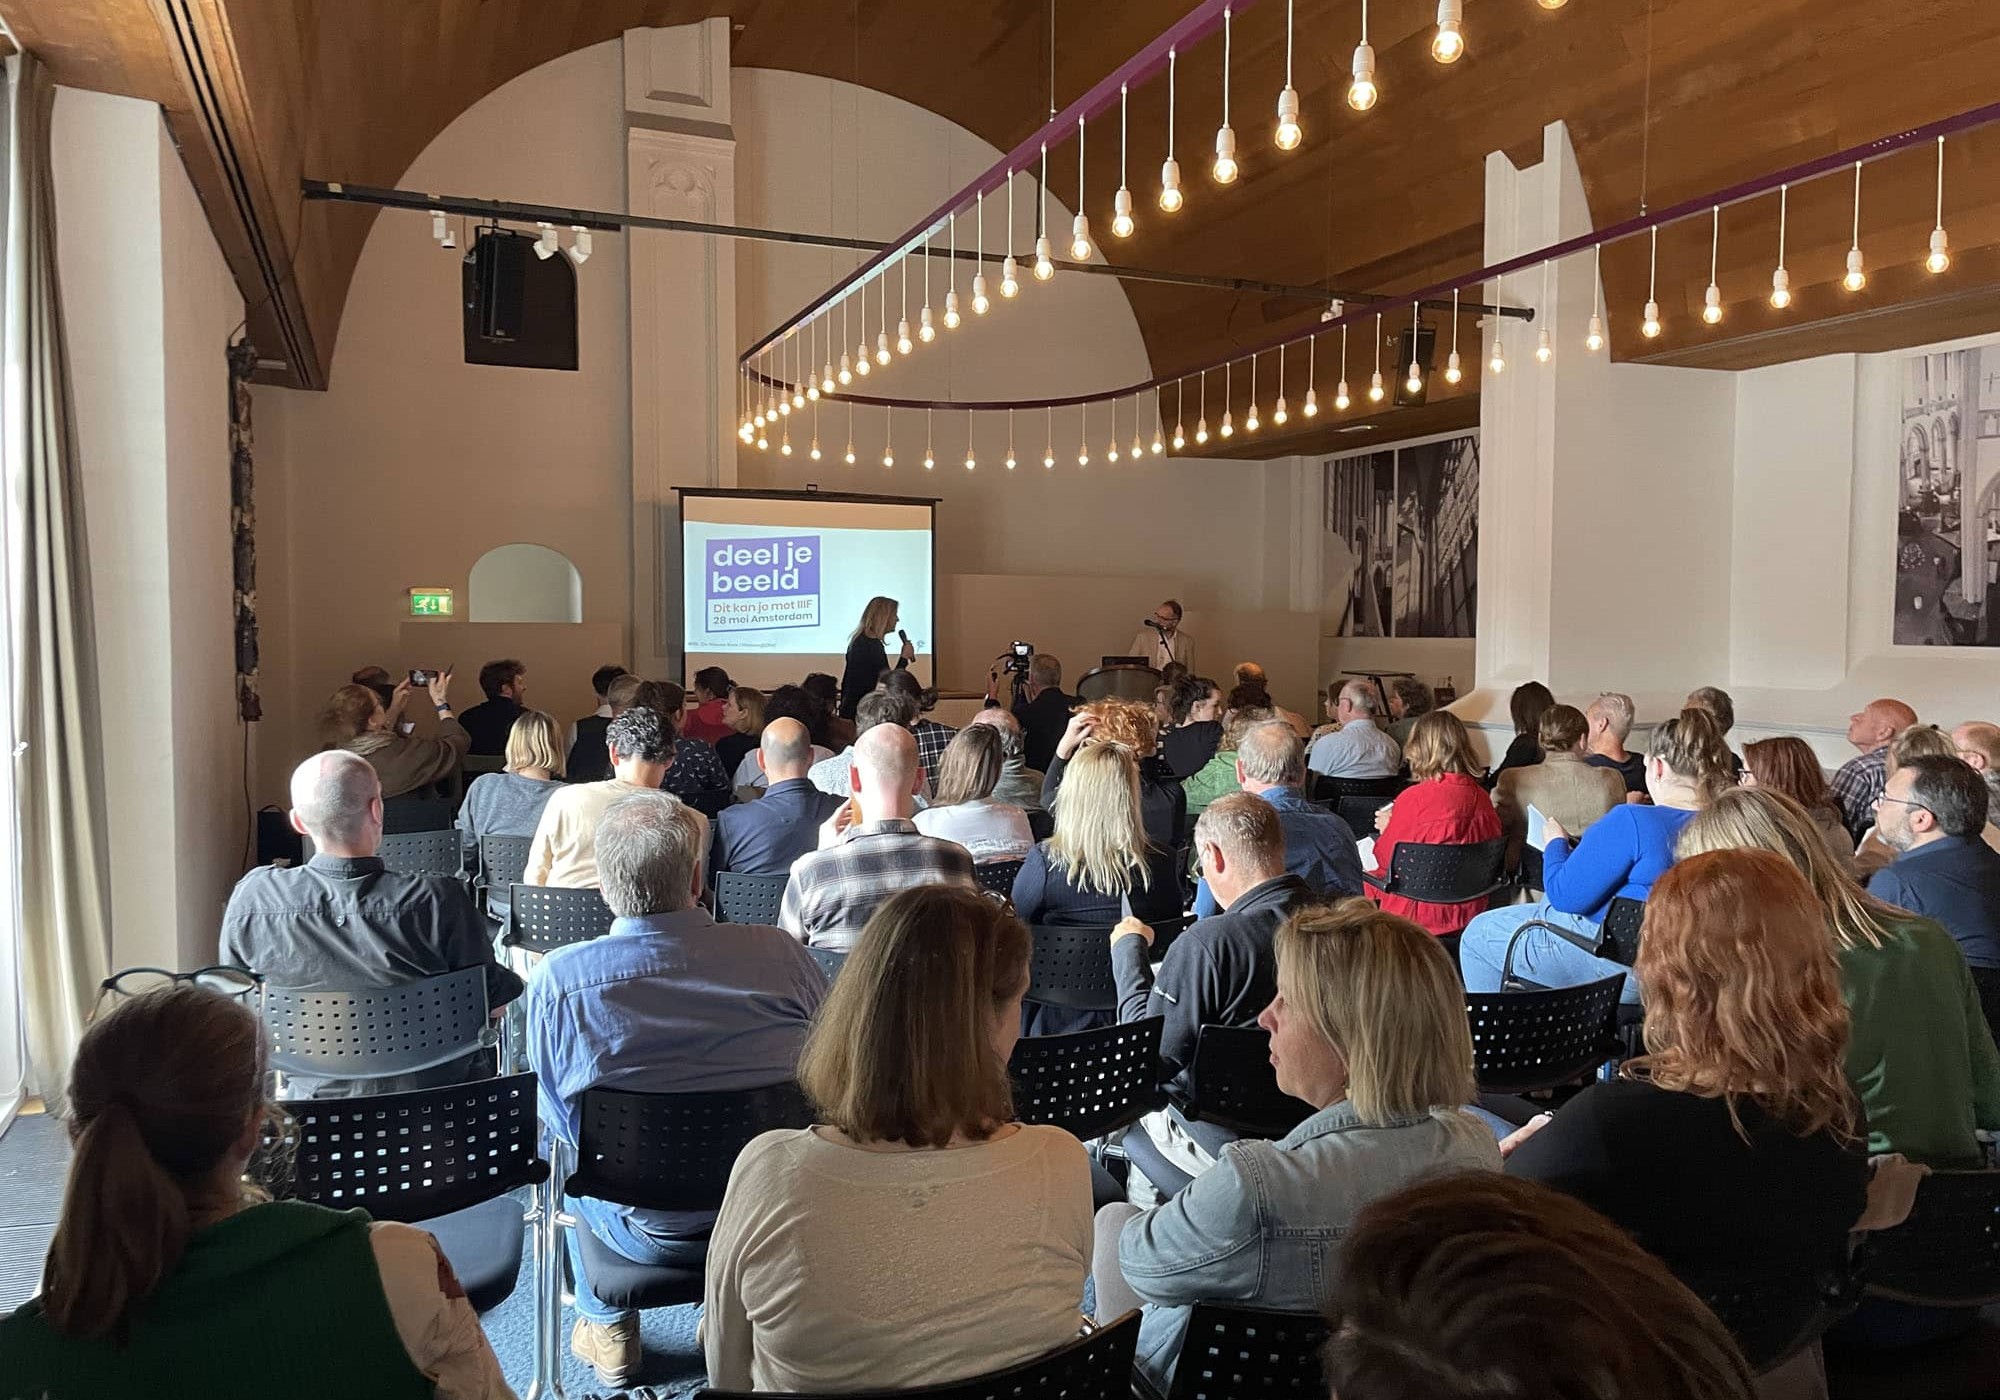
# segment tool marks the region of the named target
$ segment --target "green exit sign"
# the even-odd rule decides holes
[[[446,588],[411,588],[409,592],[409,612],[412,617],[448,618],[454,614],[453,590]]]

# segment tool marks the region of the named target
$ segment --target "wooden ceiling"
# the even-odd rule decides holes
[[[1307,142],[1288,156],[1269,145],[1284,64],[1283,3],[1267,0],[1237,18],[1232,92],[1245,176],[1234,190],[1214,190],[1204,172],[1220,105],[1220,43],[1208,40],[1181,58],[1177,149],[1191,196],[1172,220],[1151,205],[1164,144],[1165,88],[1156,80],[1131,95],[1132,169],[1140,226],[1118,259],[1168,269],[1392,293],[1481,265],[1484,154],[1498,148],[1522,165],[1539,160],[1544,123],[1567,121],[1599,225],[1817,156],[1964,109],[1990,96],[2000,61],[2000,4],[1970,0],[1580,0],[1550,13],[1529,0],[1486,0],[1468,9],[1468,56],[1446,69],[1427,54],[1435,7],[1426,0],[1380,0],[1370,8],[1382,101],[1367,115],[1345,107],[1346,62],[1358,32],[1359,0],[1297,0],[1297,83]],[[535,65],[634,28],[729,14],[736,28],[733,62],[853,80],[935,111],[1005,149],[1035,130],[1048,109],[1047,0],[397,0],[0,0],[0,12],[63,82],[160,101],[252,309],[252,332],[279,382],[323,386],[347,289],[374,212],[300,201],[301,176],[392,185],[430,140],[472,102]],[[1667,332],[1648,342],[1636,330],[1648,283],[1644,243],[1608,248],[1603,261],[1613,353],[1621,358],[1737,368],[1841,350],[1881,349],[2000,326],[2000,129],[1951,141],[1945,195],[1954,269],[1933,280],[1919,266],[1931,224],[1935,151],[1913,150],[1868,167],[1861,216],[1871,284],[1858,296],[1838,288],[1850,231],[1851,184],[1838,176],[1792,192],[1787,253],[1796,302],[1782,317],[1765,303],[1778,236],[1774,199],[1724,211],[1719,275],[1727,316],[1713,329],[1697,319],[1709,273],[1706,221],[1662,233],[1658,292]],[[1126,287],[1155,366],[1170,373],[1311,320],[1318,308],[1290,301],[1133,282]],[[1186,0],[1059,6],[1055,99],[1069,101],[1185,10]],[[1110,141],[1092,141],[1088,206],[1102,229],[1117,178]],[[1260,433],[1256,455],[1324,443],[1336,429],[1294,417],[1291,436]],[[1073,151],[1051,153],[1052,187],[1074,191]],[[1302,397],[1305,367],[1293,357],[1287,393]],[[1477,392],[1477,354],[1453,398]],[[1400,436],[1415,419],[1388,414],[1382,430]],[[1509,300],[1532,299],[1534,285],[1509,286]]]

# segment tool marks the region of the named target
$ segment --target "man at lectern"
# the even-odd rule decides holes
[[[1179,628],[1184,611],[1179,601],[1170,599],[1161,603],[1143,623],[1127,654],[1135,656],[1145,656],[1155,669],[1164,669],[1168,663],[1176,661],[1193,670],[1194,638]]]

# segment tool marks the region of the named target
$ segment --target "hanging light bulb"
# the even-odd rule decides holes
[[[1929,240],[1929,252],[1925,262],[1926,271],[1934,275],[1942,274],[1949,269],[1950,261],[1948,238],[1942,222],[1942,209],[1944,174],[1944,136],[1939,136],[1938,141],[1938,164],[1935,225]]]
[[[935,466],[932,431],[933,425],[933,410],[926,408],[926,444],[922,465],[925,470],[934,470]]]
[[[977,464],[976,455],[970,440],[964,464],[968,472],[975,471]]]
[[[1347,95],[1348,105],[1354,110],[1364,112],[1369,110],[1377,103],[1378,91],[1375,81],[1375,53],[1367,38],[1367,0],[1362,0],[1361,37],[1353,53],[1351,64],[1351,83]]]
[[[1285,380],[1286,346],[1281,344],[1279,348],[1280,354],[1280,379],[1272,419],[1274,426],[1283,426],[1288,420],[1287,401],[1284,392]]]
[[[1232,44],[1232,10],[1226,7],[1223,12],[1224,24],[1224,58],[1222,76],[1222,119],[1215,138],[1215,158],[1212,168],[1212,177],[1217,184],[1226,185],[1234,182],[1239,172],[1235,134],[1230,124],[1230,63]]]
[[[1233,435],[1233,427],[1231,415],[1231,401],[1233,397],[1233,363],[1225,365],[1225,384],[1224,409],[1218,432],[1220,437],[1227,438]]]
[[[1005,468],[1010,471],[1015,470],[1017,463],[1014,441],[1014,411],[1010,408],[1007,412],[1008,436],[1008,446],[1004,464]]]
[[[1134,418],[1133,427],[1133,437],[1129,456],[1135,461],[1141,459],[1145,453],[1139,423],[1139,410],[1137,397],[1135,395],[1133,413]]]
[[[1643,335],[1648,338],[1658,338],[1662,329],[1658,304],[1655,298],[1657,262],[1657,240],[1658,228],[1656,224],[1650,231],[1651,257],[1649,276],[1649,296],[1644,308],[1641,329]]]
[[[850,364],[850,358],[848,352],[842,351],[837,378],[840,385],[847,385],[851,384],[853,377]]]
[[[1206,424],[1205,416],[1198,416],[1197,428],[1193,439],[1197,445],[1205,444],[1209,437]]]
[[[1039,233],[1035,245],[1035,260],[1033,266],[1033,275],[1037,280],[1048,281],[1054,276],[1053,245],[1047,234],[1047,146],[1044,142],[1041,148],[1042,176],[1038,198]]]
[[[1465,52],[1465,44],[1462,31],[1463,13],[1463,0],[1439,0],[1437,11],[1437,30],[1431,46],[1432,57],[1441,64],[1448,65],[1456,62]]]
[[[867,340],[867,302],[864,283],[857,294],[860,304],[860,331],[855,353],[855,371],[860,377],[865,377],[871,373],[871,356]]]
[[[1490,372],[1497,375],[1505,371],[1507,364],[1504,351],[1503,340],[1504,318],[1498,314],[1504,301],[1504,277],[1499,280],[1499,296],[1494,299],[1496,311],[1494,318],[1494,342],[1489,364]]]
[[[1704,323],[1712,326],[1723,320],[1723,309],[1717,275],[1719,248],[1719,206],[1712,210],[1711,278],[1704,295],[1704,305],[1701,317]]]
[[[1231,409],[1225,406],[1218,431],[1218,435],[1223,438],[1230,438],[1234,432]]]
[[[1380,403],[1385,397],[1385,386],[1382,372],[1378,369],[1372,373],[1371,386],[1368,392],[1368,397],[1371,402]]]
[[[1341,329],[1341,365],[1340,376],[1337,382],[1334,404],[1336,411],[1346,412],[1351,403],[1346,376],[1348,359],[1348,326],[1343,322]]]
[[[1423,388],[1423,380],[1419,362],[1413,359],[1408,367],[1405,387],[1409,394],[1414,395],[1421,393]]]
[[[1114,216],[1111,226],[1114,236],[1123,239],[1131,237],[1135,226],[1132,216],[1133,202],[1127,181],[1127,161],[1129,144],[1128,125],[1128,87],[1121,83],[1121,100],[1120,115],[1121,125],[1120,184],[1114,196]]]
[[[1858,234],[1862,162],[1856,160],[1854,168],[1854,196],[1853,237],[1846,261],[1846,270],[1842,284],[1848,292],[1858,292],[1864,289],[1867,281],[1862,254],[1858,241]]]
[[[1303,132],[1300,123],[1300,103],[1298,94],[1293,84],[1294,0],[1287,0],[1286,39],[1286,80],[1277,100],[1277,124],[1274,134],[1275,145],[1281,150],[1292,151],[1301,144]]]
[[[1088,403],[1080,408],[1080,440],[1077,460],[1079,467],[1086,467],[1090,461],[1087,444]]]
[[[1420,365],[1416,357],[1417,348],[1420,342],[1420,303],[1413,301],[1412,316],[1412,359],[1408,367],[1405,383],[1406,390],[1412,396],[1422,393],[1423,381]]]
[[[1007,176],[1008,192],[1008,212],[1007,253],[1002,262],[1000,291],[1003,298],[1012,299],[1017,296],[1020,288],[1018,263],[1012,252],[1013,237],[1014,173],[1010,171]]]
[[[1380,403],[1385,397],[1384,379],[1381,367],[1381,353],[1383,341],[1382,315],[1378,312],[1375,339],[1375,368],[1372,375],[1368,397],[1371,403]]]
[[[925,305],[920,311],[918,339],[925,344],[934,342],[936,335],[931,308]],[[957,294],[949,292],[947,300],[946,323],[948,327],[955,327],[958,323],[956,308],[953,303]]]
[[[983,222],[983,191],[976,197],[976,230],[975,272],[972,281],[973,310],[976,315],[984,315],[989,308],[984,271]],[[961,323],[955,283],[957,266],[954,217],[951,248],[952,255],[951,286],[946,299],[945,325],[948,330],[957,328]]]
[[[1163,428],[1163,413],[1160,387],[1156,385],[1154,389],[1155,411],[1155,432],[1152,439],[1151,451],[1154,456],[1163,455],[1166,446]]]
[[[908,319],[904,318],[899,319],[896,346],[897,352],[906,356],[912,352],[913,346]],[[928,315],[928,306],[923,310]]]
[[[1550,332],[1544,328],[1539,331],[1535,355],[1536,360],[1540,363],[1546,364],[1552,359],[1553,351]]]
[[[1183,426],[1184,414],[1184,380],[1176,379],[1176,424],[1172,438],[1172,446],[1177,453],[1185,448],[1186,440]]]
[[[1256,388],[1257,356],[1253,355],[1251,363],[1251,381],[1250,398],[1245,423],[1245,432],[1255,432],[1259,429],[1260,421],[1258,413]]]
[[[1176,74],[1177,52],[1170,47],[1166,155],[1161,168],[1161,188],[1157,198],[1158,208],[1171,215],[1183,207],[1180,166],[1174,156],[1174,141],[1176,106]]]
[[[883,468],[893,468],[895,461],[893,450],[893,409],[885,409],[885,444],[882,462]]]
[[[1592,282],[1593,290],[1593,309],[1588,324],[1585,344],[1588,351],[1595,353],[1603,349],[1605,342],[1604,327],[1601,314],[1601,258],[1602,244],[1594,248],[1594,258]]]
[[[1048,236],[1044,235],[1037,239],[1033,272],[1036,280],[1047,281],[1054,276],[1053,249]]]
[[[1085,163],[1085,121],[1080,117],[1078,121],[1078,197],[1077,210],[1072,223],[1072,241],[1069,249],[1072,260],[1079,262],[1087,261],[1093,252],[1088,215],[1083,210],[1085,195],[1084,181]]]
[[[1641,328],[1642,334],[1648,338],[1656,338],[1662,333],[1662,324],[1659,318],[1659,309],[1656,301],[1649,300],[1645,305]]]
[[[1312,418],[1318,416],[1318,407],[1316,397],[1316,335],[1309,337],[1309,357],[1308,386],[1302,412],[1305,417]]]
[[[1772,279],[1772,289],[1769,300],[1773,308],[1782,310],[1790,306],[1791,296],[1788,271],[1785,266],[1785,246],[1788,185],[1780,184],[1780,222],[1778,260]]]
[[[806,396],[809,400],[817,401],[822,391],[818,380],[812,371],[809,364],[805,364]],[[804,357],[808,359],[817,352],[817,333],[812,328],[814,323],[808,323],[809,342]]]

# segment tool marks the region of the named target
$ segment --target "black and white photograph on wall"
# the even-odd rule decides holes
[[[1325,580],[1328,635],[1356,637],[1472,638],[1476,619],[1478,455],[1477,433],[1467,433],[1381,450],[1343,455],[1326,460]]]
[[[1903,363],[1898,474],[1894,640],[1895,645],[2000,646],[2000,341],[1955,351],[1908,356]]]

